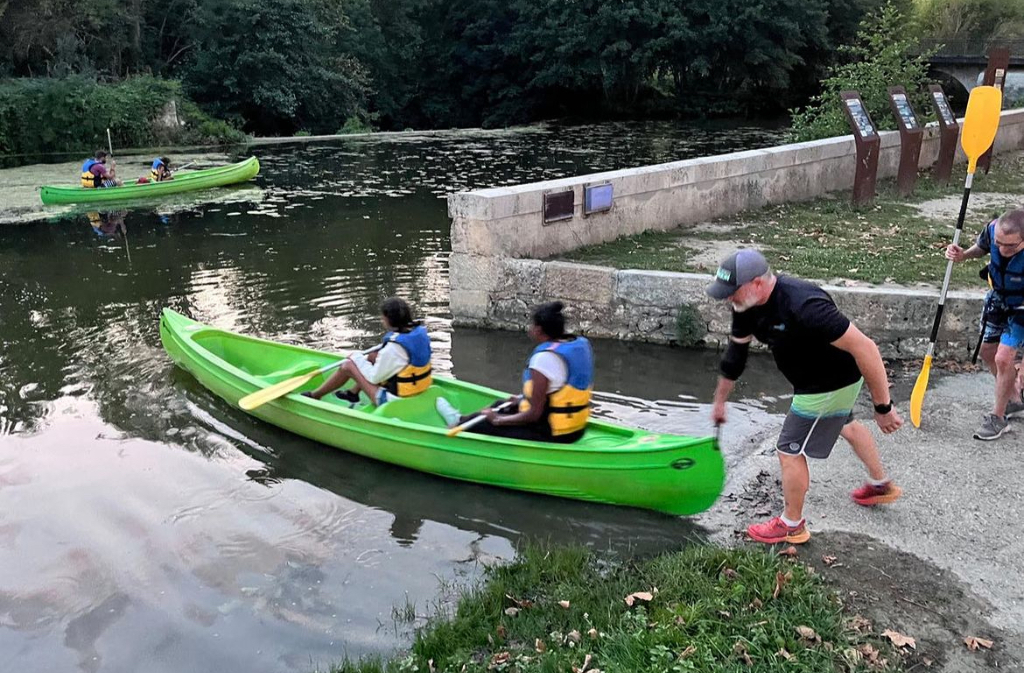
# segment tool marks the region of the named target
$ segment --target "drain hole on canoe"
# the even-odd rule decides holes
[[[676,460],[671,463],[671,467],[675,469],[682,470],[688,469],[694,466],[695,462],[692,458],[682,458]]]

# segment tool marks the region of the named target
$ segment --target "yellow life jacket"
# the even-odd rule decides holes
[[[99,176],[91,172],[91,168],[95,165],[101,163],[95,159],[91,158],[84,161],[81,171],[81,186],[84,188],[96,188],[102,186],[102,178]]]
[[[547,423],[553,436],[565,435],[584,430],[590,417],[590,409],[593,386],[593,354],[588,339],[577,336],[568,341],[548,342],[540,345],[531,353],[531,357],[542,352],[553,352],[565,361],[568,373],[566,384],[561,388],[547,395],[546,405],[541,420]],[[522,412],[528,411],[533,390],[533,383],[528,364],[523,373],[523,396],[518,408]]]
[[[402,397],[407,397],[424,392],[432,383],[431,351],[429,335],[424,327],[421,325],[406,333],[389,332],[384,335],[383,344],[394,343],[402,347],[409,356],[409,364],[398,373],[383,384],[384,388],[393,394]]]

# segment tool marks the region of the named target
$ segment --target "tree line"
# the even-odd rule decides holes
[[[105,83],[143,74],[180,81],[185,92],[208,113],[258,134],[333,133],[345,126],[389,130],[507,125],[551,118],[590,119],[724,115],[774,115],[807,101],[838,56],[838,46],[851,42],[862,19],[881,5],[882,0],[461,0],[91,0],[0,0],[0,77],[88,77]]]

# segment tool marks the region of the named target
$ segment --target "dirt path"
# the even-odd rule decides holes
[[[1014,431],[995,442],[978,442],[970,436],[991,402],[992,378],[985,372],[933,377],[921,430],[907,424],[897,434],[883,437],[874,429],[887,468],[904,489],[904,497],[892,505],[874,509],[859,508],[849,500],[849,491],[864,479],[863,467],[841,439],[829,460],[811,462],[811,487],[805,511],[813,537],[811,542],[798,548],[799,559],[815,567],[839,591],[850,618],[859,615],[870,619],[875,635],[889,629],[916,638],[918,648],[908,651],[906,663],[916,671],[947,671],[1024,670],[1024,527],[1019,523],[1024,515],[1024,461],[1020,460],[1024,419],[1013,419]],[[714,530],[713,540],[740,545],[746,524],[778,513],[783,505],[774,448],[776,431],[769,431],[739,446],[724,443],[734,465],[724,497],[700,522]],[[991,650],[968,651],[963,639],[972,636],[994,641]],[[905,410],[908,384],[904,380],[893,393],[898,408]],[[870,419],[866,406],[857,416]]]

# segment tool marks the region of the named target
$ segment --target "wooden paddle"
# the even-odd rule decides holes
[[[445,436],[452,437],[471,428],[487,419],[483,414],[481,414],[462,424],[449,429]],[[511,405],[519,401],[520,396],[512,400],[508,400],[494,408],[497,413],[507,408]]]
[[[957,246],[962,230],[978,158],[987,151],[992,144],[999,126],[1001,106],[1001,90],[991,86],[980,86],[972,89],[961,133],[961,145],[968,159],[968,165],[963,196],[952,244]],[[953,266],[953,261],[949,259],[930,336],[930,344],[911,396],[910,405],[910,416],[914,427],[920,427],[923,402],[928,383],[933,356]]]
[[[294,377],[247,395],[239,400],[239,407],[244,410],[249,411],[296,390],[317,376],[337,368],[346,362],[348,358],[329,364],[305,374]],[[380,345],[362,352],[364,355],[379,349]]]

